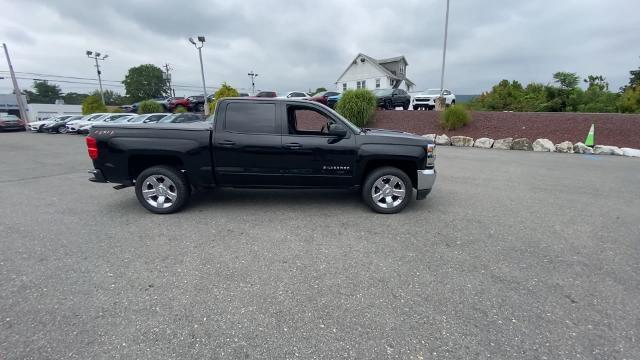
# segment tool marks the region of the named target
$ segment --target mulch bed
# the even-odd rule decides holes
[[[432,133],[441,134],[445,133],[449,136],[461,135],[475,138],[486,137],[496,139],[509,137],[518,138],[527,138],[533,141],[539,138],[546,138],[557,144],[563,141],[584,142],[591,124],[595,124],[595,138],[596,144],[611,145],[622,147],[640,148],[640,114],[603,114],[581,113],[538,113],[494,112],[471,112],[472,122],[464,128],[453,131],[444,131],[439,125],[439,113],[432,111],[380,111],[376,112],[373,120],[367,127],[400,130],[422,135]]]

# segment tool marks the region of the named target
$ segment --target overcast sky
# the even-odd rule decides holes
[[[189,36],[206,35],[203,55],[207,87],[214,87],[225,81],[238,88],[250,88],[249,70],[259,73],[256,83],[258,89],[284,91],[314,89],[318,87],[334,88],[337,78],[359,51],[378,59],[404,54],[409,63],[406,74],[421,89],[439,87],[445,7],[445,0],[356,1],[336,0],[310,1],[236,1],[190,0],[186,1],[120,0],[84,1],[62,0],[0,0],[3,16],[0,26],[0,41],[8,44],[15,71],[91,78],[95,78],[95,70],[84,52],[89,49],[109,54],[109,58],[102,63],[103,79],[121,81],[129,67],[147,63],[158,65],[171,64],[174,84],[195,86],[200,85],[200,72],[196,49],[186,40]],[[459,94],[478,94],[503,78],[548,83],[554,71],[573,71],[584,77],[589,74],[603,74],[615,90],[628,81],[628,70],[640,67],[640,2],[632,0],[541,0],[537,1],[491,0],[487,1],[451,0],[449,39],[445,85]],[[90,91],[97,86],[58,82],[64,91]],[[5,73],[0,73],[0,93],[10,92],[11,84]],[[197,93],[196,89],[176,88],[177,95]],[[115,86],[104,87],[124,93],[123,87],[114,82],[104,82]],[[23,87],[31,85],[32,80],[20,80]],[[1,61],[0,70],[7,70],[6,62]],[[23,73],[22,77],[43,77]]]

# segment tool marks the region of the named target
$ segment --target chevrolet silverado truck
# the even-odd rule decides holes
[[[135,185],[135,193],[142,206],[153,213],[164,214],[176,212],[186,204],[193,190],[212,187],[296,189],[301,188],[339,188],[359,190],[365,203],[376,212],[388,214],[400,212],[414,197],[422,201],[430,192],[436,179],[435,160],[435,144],[427,138],[399,131],[359,128],[328,107],[315,102],[290,99],[227,98],[219,101],[214,115],[205,122],[178,124],[135,124],[131,123],[113,124],[100,123],[95,125],[86,139],[89,156],[93,162],[91,182],[116,183],[116,190]]]

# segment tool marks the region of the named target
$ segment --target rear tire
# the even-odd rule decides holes
[[[135,191],[137,198],[141,205],[151,212],[157,214],[167,214],[179,211],[188,201],[190,194],[190,189],[187,179],[180,171],[173,167],[161,165],[148,168],[141,172],[136,180]]]
[[[367,176],[362,189],[362,197],[364,201],[373,211],[384,214],[391,214],[400,212],[406,207],[413,197],[413,189],[411,181],[408,175],[400,169],[393,167],[381,167],[370,172]]]
[[[420,107],[415,105],[413,106],[413,110],[420,110]]]
[[[404,105],[403,103],[403,110],[408,110],[410,105],[409,101],[408,103],[407,101]]]

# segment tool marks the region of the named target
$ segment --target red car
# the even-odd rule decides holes
[[[261,91],[254,96],[256,97],[261,98],[275,98],[277,97],[277,93],[274,91]]]
[[[328,97],[339,95],[341,93],[334,91],[323,91],[312,96],[309,100],[321,103],[328,106]]]
[[[13,130],[19,130],[24,131],[26,130],[25,125],[25,121],[17,117],[17,116],[5,113],[0,113],[0,131]]]
[[[175,111],[178,106],[182,106],[185,110],[189,110],[190,106],[190,101],[186,98],[175,98],[170,101],[168,110],[172,112]]]

